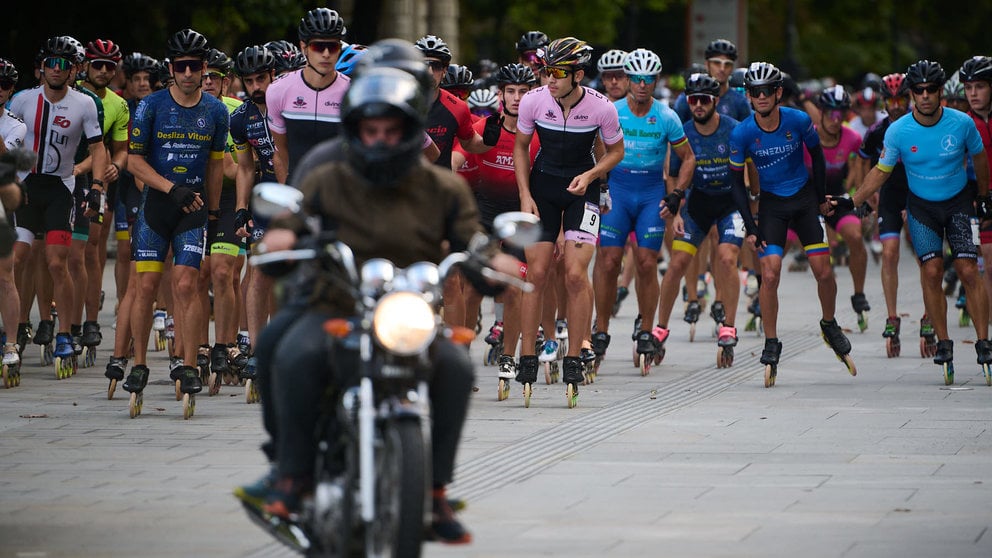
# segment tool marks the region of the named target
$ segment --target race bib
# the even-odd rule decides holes
[[[743,239],[745,236],[745,231],[743,219],[739,212],[735,212],[731,214],[732,224],[732,234],[737,238]]]
[[[579,229],[584,232],[598,236],[600,223],[600,209],[597,204],[586,202],[581,224],[580,223]]]

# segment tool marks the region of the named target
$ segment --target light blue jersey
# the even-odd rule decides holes
[[[687,142],[682,125],[675,112],[659,101],[653,99],[651,107],[646,115],[639,117],[633,114],[626,98],[614,102],[624,134],[624,158],[610,174],[609,185],[624,188],[630,186],[636,187],[643,184],[658,185],[661,181],[664,171],[664,164],[669,143],[674,149]]]

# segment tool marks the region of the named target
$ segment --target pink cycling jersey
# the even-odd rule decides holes
[[[350,78],[340,72],[330,85],[320,90],[312,88],[303,78],[303,69],[283,75],[271,84],[266,92],[267,116],[270,132],[287,135],[289,171],[292,172],[296,164],[309,149],[324,140],[338,136],[341,119],[341,109],[343,98],[350,85]]]

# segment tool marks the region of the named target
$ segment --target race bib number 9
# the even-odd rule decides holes
[[[580,230],[589,234],[598,236],[600,224],[600,209],[598,205],[590,202],[586,202],[582,221],[579,227]]]

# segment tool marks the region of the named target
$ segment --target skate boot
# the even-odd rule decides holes
[[[17,344],[12,342],[5,342],[3,348],[2,367],[0,367],[0,378],[5,389],[15,387],[20,384],[20,356],[18,352]]]
[[[870,306],[864,294],[865,293],[855,293],[851,298],[852,307],[858,316],[858,326],[860,331],[862,332],[866,330],[868,326],[868,314],[870,310]]]
[[[808,260],[807,255],[804,251],[800,250],[796,255],[788,267],[788,272],[803,272],[808,270]]]
[[[170,375],[170,380],[174,383],[176,400],[178,401],[182,399],[182,393],[180,387],[180,381],[182,377],[184,362],[181,357],[170,356],[170,361],[169,367]]]
[[[745,282],[744,291],[744,295],[749,298],[753,298],[756,297],[759,291],[759,283],[757,275],[753,270],[749,270]]]
[[[18,346],[19,355],[23,355],[23,352],[27,346],[32,341],[33,335],[33,328],[30,322],[18,324],[16,341]]]
[[[122,357],[111,357],[105,371],[105,377],[109,379],[108,396],[108,400],[112,400],[118,383],[124,380],[125,372],[127,368],[128,360]]]
[[[521,355],[518,368],[517,367],[515,380],[523,385],[523,389],[524,403],[525,407],[529,407],[532,390],[532,385],[537,381],[537,372],[539,364],[536,356],[532,355]]]
[[[702,309],[698,300],[689,301],[684,314],[684,321],[689,324],[689,338],[690,342],[694,341],[695,332],[697,323],[702,310]]]
[[[849,341],[846,337],[835,319],[827,321],[820,319],[821,335],[824,340],[834,351],[838,359],[843,362],[852,376],[857,374],[856,366],[850,356],[851,346]]]
[[[631,338],[632,341],[636,341],[639,333],[643,330],[642,325],[643,321],[642,317],[639,313],[634,321],[634,323]]]
[[[168,343],[166,335],[167,323],[167,314],[166,309],[156,308],[153,313],[152,333],[155,351],[161,351],[166,350]]]
[[[718,368],[727,368],[732,366],[734,357],[734,348],[738,341],[736,328],[732,326],[720,325],[718,332],[718,345],[717,362]]]
[[[76,355],[71,334],[61,332],[57,334],[55,341],[55,350],[53,354],[57,377],[59,380],[71,377],[76,371]]]
[[[745,331],[751,332],[751,331],[755,332],[759,335],[761,335],[763,330],[761,323],[761,311],[759,297],[756,296],[752,298],[747,310],[750,314],[750,317],[745,326]]]
[[[616,317],[620,309],[623,302],[629,294],[629,290],[627,287],[619,286],[617,290],[617,293],[614,305],[612,309],[612,317]]]
[[[180,380],[180,391],[182,392],[183,412],[184,419],[187,420],[192,417],[195,411],[195,394],[203,390],[198,368],[184,365],[181,369],[182,373]]]
[[[197,356],[196,365],[199,370],[202,384],[209,381],[211,362],[211,347],[205,344],[199,346]]]
[[[507,399],[509,395],[510,385],[510,380],[514,379],[516,375],[516,365],[512,356],[503,354],[498,357],[498,401],[502,401]]]
[[[563,360],[563,381],[566,385],[566,402],[569,409],[573,408],[577,405],[578,393],[578,386],[584,382],[582,370],[583,367],[579,357],[565,357]]]
[[[249,337],[247,333],[243,332],[238,332],[236,339],[236,344],[240,353],[246,355],[252,354],[251,345]]]
[[[710,316],[714,321],[717,327],[718,327],[724,324],[726,320],[726,311],[724,305],[722,301],[716,300],[718,301],[714,301],[710,308]]]
[[[124,390],[130,393],[129,406],[129,415],[132,419],[141,414],[141,410],[143,405],[143,389],[146,387],[149,375],[149,370],[146,365],[135,365],[122,386]]]
[[[153,313],[153,317],[152,328],[155,331],[165,331],[166,327],[166,323],[167,313],[166,309],[162,308],[156,308]]]
[[[948,297],[952,296],[958,285],[958,278],[957,273],[953,266],[947,268],[943,277],[944,289],[943,287],[944,295]]]
[[[546,339],[538,358],[540,362],[550,362],[556,360],[558,351],[558,342],[553,339]]]
[[[102,335],[100,331],[99,323],[95,321],[86,321],[83,325],[80,342],[83,347],[83,355],[84,367],[92,366],[96,361],[96,348],[102,341]]]
[[[776,338],[766,338],[764,347],[759,361],[765,366],[764,373],[764,384],[766,388],[774,387],[777,376],[777,369],[782,349],[782,343]]]
[[[566,319],[556,319],[556,326],[555,337],[558,342],[558,360],[564,357],[567,352],[568,328]]]
[[[958,323],[960,327],[968,327],[970,324],[970,316],[967,309],[966,302],[966,294],[962,284],[959,289],[959,293],[956,301],[955,306],[958,309],[959,319]]]
[[[953,340],[948,339],[936,341],[936,351],[934,355],[933,362],[941,366],[944,377],[945,385],[952,385],[954,381],[953,354]]]
[[[920,338],[920,348],[921,358],[925,358],[932,357],[936,354],[937,348],[936,334],[931,321],[925,313],[920,322],[920,328],[919,332]]]
[[[208,396],[216,395],[219,391],[221,383],[223,377],[230,374],[230,370],[227,347],[219,343],[214,345],[210,352],[210,370],[207,383],[208,387]]]
[[[485,366],[491,366],[496,364],[498,356],[502,353],[503,331],[503,321],[496,321],[491,327],[488,334],[484,339],[485,343],[489,346],[485,353],[483,364]]]
[[[52,346],[54,338],[54,320],[41,320],[33,339],[34,344],[41,346],[41,359],[43,367],[49,365],[54,361],[54,347]]]
[[[635,354],[637,358],[636,364],[639,368],[642,376],[647,376],[656,358],[657,348],[656,339],[650,331],[640,331],[635,342]]]
[[[586,371],[586,379],[589,384],[594,382],[609,346],[612,337],[607,333],[597,331],[592,334],[590,341],[590,346],[588,350],[584,347],[580,352],[582,362]],[[590,361],[590,352],[592,353]]]
[[[229,365],[229,371],[225,376],[224,382],[232,385],[237,384],[239,380],[240,371],[246,366],[248,357],[246,353],[242,353],[236,344],[228,344],[226,348]]]
[[[665,343],[670,334],[669,330],[659,325],[654,327],[651,332],[655,340],[655,353],[654,364],[659,366],[666,354]]]
[[[899,336],[901,321],[900,317],[895,316],[887,318],[884,330],[882,334],[886,341],[886,345],[887,355],[889,358],[898,357],[900,353],[900,341]]]
[[[985,339],[980,339],[975,342],[975,347],[977,355],[977,361],[981,366],[987,385],[992,387],[992,368],[989,367],[992,365],[992,341]]]

